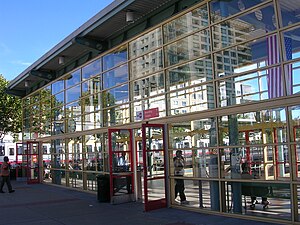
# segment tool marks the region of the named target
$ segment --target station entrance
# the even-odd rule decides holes
[[[165,166],[166,158],[164,130],[164,125],[158,124],[142,124],[142,129],[137,131],[132,129],[109,129],[108,132],[109,157],[110,171],[110,191],[111,203],[122,203],[136,200],[144,203],[144,210],[147,211],[167,207],[166,194],[166,170]]]

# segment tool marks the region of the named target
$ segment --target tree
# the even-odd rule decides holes
[[[6,93],[6,90],[9,82],[4,78],[2,74],[0,74],[0,108],[1,106],[0,115],[0,140],[4,139],[4,135],[10,132],[13,133],[20,133],[22,129],[22,114],[21,99],[15,96],[12,96]]]

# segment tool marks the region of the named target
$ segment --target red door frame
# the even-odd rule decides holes
[[[134,193],[134,188],[133,169],[133,156],[132,139],[133,141],[132,134],[132,129],[108,129],[108,138],[109,152],[109,156],[110,176],[110,194],[111,200],[114,195],[114,182],[113,184],[114,178],[129,176],[131,180],[132,188],[132,193]],[[123,130],[129,131],[129,137],[130,139],[129,148],[126,152],[130,153],[129,154],[129,161],[131,162],[129,166],[130,166],[130,174],[123,175],[121,174],[115,174],[113,170],[113,154],[115,153],[119,154],[119,153],[125,152],[123,151],[113,151],[112,146],[112,133],[120,131]]]
[[[163,172],[164,172],[164,176],[156,176],[148,177],[148,171],[149,165],[148,167],[147,153],[157,151],[162,151],[164,156],[164,160],[166,163],[166,155],[164,150],[165,146],[164,147],[165,142],[164,125],[160,124],[142,124],[142,135],[143,161],[144,181],[144,200],[145,202],[144,207],[145,211],[148,211],[156,209],[165,208],[167,207],[166,192],[167,194],[166,179],[166,173],[165,162]],[[162,130],[163,149],[157,149],[153,150],[151,149],[147,149],[146,144],[146,138],[147,140],[146,132],[146,128],[161,128]],[[165,194],[163,198],[150,201],[148,198],[148,181],[155,180],[159,180],[157,179],[161,179],[164,181],[165,187]]]
[[[40,183],[41,180],[40,175],[40,169],[39,171],[40,165],[39,159],[40,153],[40,142],[32,141],[27,141],[29,142],[17,143],[16,144],[16,162],[22,164],[21,168],[17,167],[16,170],[16,177],[18,177],[18,173],[19,169],[22,169],[24,163],[25,170],[26,172],[26,179],[28,184]],[[22,145],[22,151],[20,154],[18,146]],[[33,152],[33,148],[35,144],[37,148],[35,152]],[[33,171],[35,179],[31,177]],[[19,157],[20,156],[22,157],[20,163]]]

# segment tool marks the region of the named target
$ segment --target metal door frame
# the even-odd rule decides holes
[[[165,138],[165,129],[163,124],[151,124],[145,123],[147,124],[142,124],[142,136],[143,160],[144,182],[144,208],[146,212],[149,211],[162,208],[166,208],[167,206],[167,187],[166,172],[167,156],[166,158],[165,143],[166,139]],[[164,176],[154,177],[152,178],[148,177],[148,171],[149,165],[148,167],[147,153],[154,151],[162,151],[164,155]],[[147,140],[146,132],[146,128],[161,128],[162,130],[162,141],[163,139],[162,149],[160,150],[154,149],[156,150],[148,149],[147,150],[146,143],[146,138]],[[150,201],[148,198],[148,181],[155,180],[159,180],[157,179],[162,179],[164,182],[165,189],[163,198]]]

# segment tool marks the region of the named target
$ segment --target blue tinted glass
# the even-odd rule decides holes
[[[68,88],[76,84],[78,84],[81,80],[81,76],[80,76],[81,74],[80,69],[72,73],[68,76],[66,78],[66,88]]]
[[[127,48],[125,47],[121,47],[123,48],[118,49],[118,51],[116,51],[107,55],[103,57],[103,69],[104,71],[116,66],[122,63],[127,61]]]
[[[67,90],[66,91],[66,103],[74,101],[79,99],[79,98],[81,94],[80,85],[78,85],[74,87]]]
[[[108,72],[103,74],[103,89],[106,89],[128,81],[128,64],[121,66]]]
[[[212,21],[215,22],[219,21],[225,18],[245,10],[250,8],[263,2],[267,0],[230,0],[222,1],[218,0],[214,0],[210,3],[211,9]],[[258,18],[259,19],[260,17],[260,13]]]
[[[51,91],[52,95],[53,95],[63,90],[64,88],[64,80],[60,80],[56,81],[56,82],[52,84],[52,93]]]
[[[82,79],[84,80],[96,75],[100,73],[101,71],[101,63],[100,59],[99,59],[95,61],[82,68]]]

